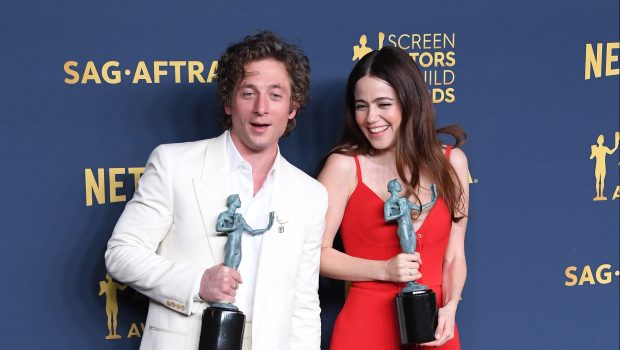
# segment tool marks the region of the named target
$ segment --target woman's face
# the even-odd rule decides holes
[[[390,149],[394,146],[397,135],[402,119],[402,108],[395,91],[387,82],[372,76],[366,76],[357,81],[354,92],[355,100],[355,119],[358,126],[373,148],[377,150],[385,150]]]

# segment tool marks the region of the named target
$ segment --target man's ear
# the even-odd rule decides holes
[[[292,102],[288,118],[289,120],[293,119],[296,115],[298,110],[298,108],[297,104],[293,103]]]

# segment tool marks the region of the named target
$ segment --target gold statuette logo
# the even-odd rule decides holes
[[[106,274],[106,280],[99,281],[99,296],[106,295],[106,309],[108,334],[104,339],[119,339],[122,337],[117,334],[118,316],[118,309],[117,294],[118,290],[122,291],[126,289],[126,286],[115,282],[109,274]]]
[[[360,36],[359,45],[353,46],[353,54],[352,61],[356,61],[359,60],[367,54],[374,50],[372,48],[367,46],[367,36],[364,34]],[[376,49],[382,49],[385,36],[384,32],[379,32],[378,37],[379,47]]]
[[[595,184],[596,196],[592,199],[595,201],[603,201],[608,199],[604,194],[605,184],[605,179],[607,171],[606,159],[608,155],[612,155],[618,149],[620,138],[620,132],[616,131],[614,148],[612,149],[604,145],[605,139],[603,134],[600,134],[597,139],[597,144],[591,146],[591,150],[590,159],[595,159]],[[616,199],[620,196],[617,186],[612,199]]]

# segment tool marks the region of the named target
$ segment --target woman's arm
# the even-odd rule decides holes
[[[457,308],[466,279],[467,271],[464,244],[467,222],[466,216],[457,223],[453,221],[443,265],[442,289],[444,302],[439,311],[438,326],[436,332],[437,340],[427,345],[441,345],[454,336],[455,317]],[[457,216],[463,215],[467,215],[468,211],[469,190],[468,175],[468,168],[467,159],[463,151],[459,149],[453,149],[451,153],[450,162],[456,171],[458,178],[463,189],[463,212],[457,212]]]
[[[373,280],[406,282],[422,277],[419,273],[418,255],[412,254],[400,254],[386,261],[382,260],[372,260],[359,258],[348,255],[333,248],[333,242],[342,220],[346,205],[357,184],[355,163],[353,157],[337,154],[332,154],[328,158],[324,167],[317,179],[326,187],[328,194],[328,208],[326,218],[326,225],[322,245],[320,270],[322,275],[336,279],[352,281],[369,281]],[[413,269],[414,275],[409,274]]]

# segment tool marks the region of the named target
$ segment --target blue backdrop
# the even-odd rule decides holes
[[[422,65],[435,98],[439,125],[462,123],[470,137],[464,148],[469,158],[471,177],[471,215],[466,242],[469,275],[457,317],[464,349],[619,349],[619,173],[615,134],[619,129],[619,4],[617,0],[513,1],[339,1],[292,2],[279,0],[210,2],[136,1],[79,2],[64,0],[51,2],[27,1],[0,4],[0,156],[2,160],[0,218],[4,226],[0,248],[0,311],[0,349],[138,349],[147,301],[129,288],[121,290],[106,282],[103,255],[107,241],[150,151],[158,144],[201,139],[219,134],[214,86],[209,81],[213,64],[225,47],[257,29],[270,29],[305,49],[312,66],[312,101],[299,117],[298,127],[280,146],[288,160],[312,174],[320,157],[333,145],[342,125],[344,82],[355,61],[354,53],[386,45],[399,45]],[[343,297],[341,283],[321,280],[324,338],[326,342]],[[105,302],[112,303],[118,299],[118,338],[109,340]],[[602,196],[595,189],[597,167],[606,174]]]

